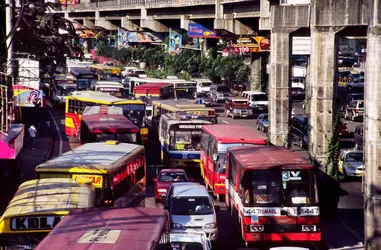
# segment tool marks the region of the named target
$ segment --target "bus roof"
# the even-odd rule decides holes
[[[135,100],[121,99],[111,95],[107,93],[98,92],[94,91],[74,91],[71,96],[67,96],[68,99],[72,99],[77,100],[88,102],[92,102],[109,105],[110,104],[117,104],[115,103],[121,104],[125,104],[123,103],[130,104],[144,104],[144,102],[140,100]]]
[[[208,108],[203,104],[196,104],[190,101],[184,100],[161,100],[159,101],[154,101],[151,103],[155,106],[161,106],[166,105],[174,108],[183,109],[210,109],[212,108]]]
[[[115,133],[139,133],[139,128],[132,122],[122,114],[97,114],[89,114],[82,116],[82,120],[87,126],[91,133],[108,133],[106,132]]]
[[[34,250],[69,249],[73,250],[82,249],[93,249],[102,250],[117,249],[140,250],[151,250],[155,244],[159,244],[160,238],[168,221],[168,215],[166,210],[157,208],[93,208],[89,209],[79,209],[71,211],[44,239]]]
[[[95,75],[91,70],[91,69],[83,67],[73,67],[70,69],[70,73],[73,74],[77,75],[80,74],[91,74]]]
[[[135,86],[135,90],[140,90],[155,89],[159,89],[172,86],[174,85],[172,83],[164,82],[148,82],[146,83],[141,85]]]
[[[308,161],[297,154],[286,148],[278,146],[265,146],[261,147],[255,146],[244,146],[240,147],[227,148],[228,150],[238,162],[240,162],[244,168],[251,169],[267,169],[271,170],[288,169],[310,169],[314,168]]]
[[[106,142],[97,142],[95,143],[86,143],[59,156],[43,163],[37,166],[35,170],[37,172],[58,172],[83,173],[104,174],[116,167],[118,167],[120,162],[136,154],[137,152],[144,151],[144,147],[140,145],[125,143],[109,144]]]
[[[244,125],[226,124],[216,124],[214,125],[204,125],[203,130],[208,133],[215,138],[217,142],[222,144],[235,143],[251,143],[255,144],[266,145],[267,141],[266,137],[258,134],[249,127]]]
[[[68,211],[77,208],[85,208],[93,205],[91,202],[91,188],[86,184],[82,184],[74,180],[67,178],[47,178],[49,179],[32,180],[22,183],[13,197],[1,218],[1,220],[16,216],[51,213],[52,214],[59,211]]]

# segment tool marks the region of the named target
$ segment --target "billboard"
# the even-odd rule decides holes
[[[292,37],[292,55],[310,55],[311,53],[311,37]]]
[[[131,31],[127,31],[120,28],[118,28],[118,42],[117,40],[118,45],[118,49],[127,48],[129,43],[163,43],[163,40],[157,36],[149,32]]]
[[[23,86],[19,85],[15,85],[13,88],[14,100],[15,106],[24,107],[43,107],[45,106],[43,100],[43,90],[29,89]]]
[[[211,30],[206,28],[200,24],[196,23],[189,23],[188,26],[188,37],[195,38],[222,38],[213,30]]]
[[[64,6],[69,5],[74,5],[79,4],[79,0],[59,0],[60,3],[62,3],[60,4]]]
[[[181,31],[179,31],[175,30],[171,28],[169,30],[169,53],[172,54],[179,53],[182,47],[182,35]]]
[[[270,50],[270,39],[260,36],[246,36],[248,37],[242,37],[238,38],[234,43],[233,41],[230,45],[234,53],[250,53],[265,52],[269,52]]]

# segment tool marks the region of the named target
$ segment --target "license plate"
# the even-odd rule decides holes
[[[258,108],[259,110],[263,110],[265,108]]]

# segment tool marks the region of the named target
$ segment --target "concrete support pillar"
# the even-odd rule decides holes
[[[95,10],[95,20],[99,20],[100,18],[100,12],[98,8]]]
[[[250,90],[253,91],[259,91],[261,90],[262,66],[262,53],[251,53],[251,67],[250,65],[251,73]]]
[[[270,5],[270,0],[260,0],[260,11],[259,26],[259,30],[271,30],[271,25],[270,18],[271,14]]]
[[[139,27],[140,26],[136,24],[130,20],[129,19],[128,17],[122,17],[121,20],[121,27],[127,30],[132,31],[139,31],[143,30]]]
[[[221,0],[215,0],[215,19],[223,19],[224,13],[224,8]]]
[[[269,121],[270,119],[269,136],[270,142],[275,145],[282,146],[284,145],[287,139],[289,128],[289,123],[291,116],[290,88],[291,82],[291,38],[290,33],[294,31],[293,29],[285,28],[273,28],[271,36],[271,47],[270,70],[269,95]]]
[[[95,23],[87,18],[83,18],[83,25],[91,29],[95,28]]]
[[[64,17],[65,19],[69,19],[69,12],[66,10],[64,13]]]
[[[313,114],[309,118],[310,133],[309,134],[309,152],[312,157],[320,163],[324,163],[325,160],[328,154],[328,147],[331,136],[336,111],[335,92],[335,83],[337,56],[337,49],[336,49],[338,42],[337,32],[343,28],[323,27],[312,27],[311,30],[312,44],[311,48],[309,86],[311,91],[310,108],[309,114]]]
[[[381,111],[380,107],[381,99],[381,44],[381,1],[377,0],[369,1],[370,16],[369,20],[367,38],[367,55],[365,79],[365,104],[364,127],[364,146],[365,170],[366,172],[364,181],[365,183],[364,187],[365,221],[365,250],[377,249],[381,249],[381,158]]]
[[[181,15],[180,20],[180,28],[186,30],[188,30],[188,27],[189,23],[193,23],[192,19],[191,21],[188,15]]]
[[[111,30],[118,30],[118,27],[109,21],[104,18],[99,18],[101,19],[96,19],[95,22],[95,26],[99,26],[104,28],[105,29],[110,31]]]
[[[160,22],[156,20],[155,20],[153,16],[148,16],[147,11],[148,10],[144,7],[142,7],[141,10],[141,20],[140,24],[141,28],[147,28],[155,32],[168,32],[169,30],[169,28]]]

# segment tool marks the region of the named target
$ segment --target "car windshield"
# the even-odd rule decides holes
[[[171,242],[171,249],[174,250],[204,250],[203,245],[201,243],[195,242]]]
[[[356,83],[364,83],[364,78],[360,78],[353,81]]]
[[[363,153],[348,153],[346,156],[346,161],[349,162],[362,162],[363,160]]]
[[[298,204],[317,204],[317,199],[316,192],[314,183],[315,179],[312,171],[308,170],[289,170],[285,171],[279,170],[253,170],[251,171],[246,171],[244,176],[241,181],[242,188],[244,189],[245,199],[245,203],[252,206],[259,205],[265,205],[290,206]]]
[[[251,100],[254,101],[268,101],[268,99],[266,94],[255,94],[254,96],[253,94]]]
[[[170,150],[189,151],[196,151],[200,150],[201,138],[202,132],[201,130],[189,131],[176,131],[172,129],[171,131],[170,129]]]
[[[214,213],[211,199],[208,197],[174,197],[172,201],[171,208],[170,210],[172,215],[205,215],[212,214]]]
[[[201,85],[199,86],[204,87],[209,87],[213,84],[210,82],[203,82],[199,84]]]
[[[359,103],[359,108],[364,108],[364,103],[362,102]]]
[[[134,71],[135,74],[142,75],[146,74],[146,72],[144,71]]]
[[[221,86],[217,87],[217,92],[230,92],[230,88],[226,86]]]
[[[160,175],[159,181],[162,182],[186,182],[187,180],[186,176],[184,172],[162,172]]]

